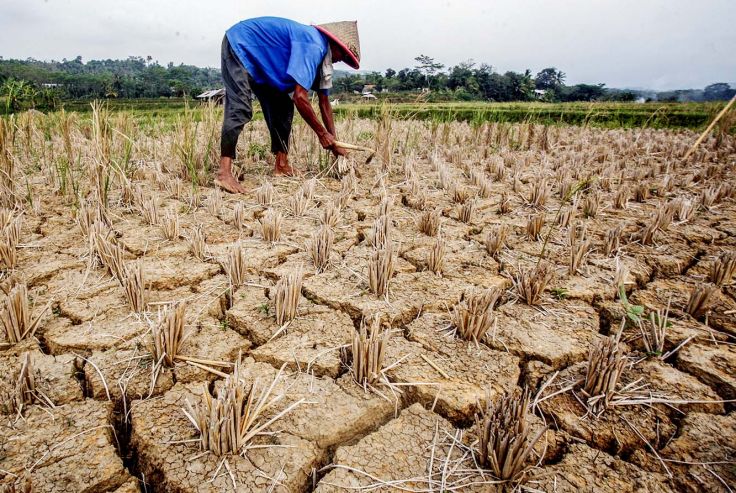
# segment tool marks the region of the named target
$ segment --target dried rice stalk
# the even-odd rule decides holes
[[[707,285],[700,283],[693,290],[690,294],[685,309],[686,312],[695,318],[701,317],[705,312],[709,306],[711,297],[718,291],[717,287]]]
[[[567,228],[572,222],[576,215],[576,205],[572,205],[568,207],[564,207],[559,210],[558,225],[562,228]]]
[[[525,389],[523,393],[515,392],[503,397],[497,405],[492,400],[489,393],[486,400],[486,405],[480,414],[475,416],[475,420],[479,435],[478,447],[479,465],[490,470],[498,480],[520,483],[530,467],[530,460],[534,447],[546,431],[547,427],[543,428],[533,437],[527,419],[527,415],[529,408],[529,392]]]
[[[646,201],[650,196],[650,188],[648,183],[644,182],[638,184],[634,190],[634,200],[641,203]]]
[[[390,241],[391,235],[391,220],[389,216],[381,215],[374,222],[368,240],[370,245],[378,249],[385,248]]]
[[[316,189],[317,179],[313,177],[303,183],[302,187],[301,187],[307,200],[310,201],[313,199],[315,190]]]
[[[445,242],[441,235],[438,235],[432,247],[429,251],[427,262],[429,270],[437,275],[441,275],[443,270],[445,253],[446,251]]]
[[[688,221],[693,217],[695,210],[695,204],[692,200],[684,198],[680,198],[676,200],[675,216],[679,222],[684,222]]]
[[[483,178],[478,185],[479,189],[478,191],[478,195],[483,198],[490,198],[492,193],[492,183],[490,180]]]
[[[528,305],[533,306],[538,304],[547,285],[554,278],[554,270],[551,264],[542,261],[533,268],[528,270],[518,269],[518,273],[512,280],[518,294]]]
[[[649,313],[649,317],[645,319],[644,324],[640,321],[638,325],[642,336],[642,340],[647,354],[659,356],[663,356],[667,329],[669,325],[669,320],[670,300],[665,311],[657,310]],[[646,324],[646,330],[644,327]]]
[[[432,211],[424,211],[421,216],[418,227],[420,232],[428,236],[436,236],[439,231],[441,223],[441,210],[438,208]]]
[[[723,252],[711,265],[709,276],[711,282],[720,287],[730,284],[731,281],[736,273],[736,253],[732,252]]]
[[[155,197],[150,197],[143,200],[140,207],[140,212],[145,222],[150,225],[154,225],[158,224],[159,220],[159,214],[158,203]]]
[[[614,196],[613,201],[613,208],[619,210],[626,209],[629,198],[629,193],[627,188],[621,187]]]
[[[590,251],[591,244],[590,239],[586,238],[586,227],[585,225],[580,229],[571,226],[569,233],[570,253],[570,258],[568,272],[571,276],[576,274],[583,265],[585,259]]]
[[[599,414],[607,408],[616,391],[617,385],[627,360],[625,356],[619,352],[617,340],[607,337],[599,339],[589,355],[586,375],[582,390],[587,400],[587,406],[592,413]]]
[[[215,216],[219,216],[222,210],[223,202],[222,195],[219,188],[214,188],[209,194],[207,198],[206,205],[207,211],[211,214]]]
[[[303,188],[300,188],[294,195],[290,197],[290,206],[292,213],[295,217],[299,217],[303,216],[307,209],[309,205],[309,199],[305,192]]]
[[[303,271],[301,267],[297,267],[295,270],[281,277],[275,287],[274,301],[275,303],[275,315],[277,325],[282,326],[296,317],[300,298],[303,279]]]
[[[180,235],[180,226],[178,214],[174,211],[168,211],[164,217],[160,225],[163,234],[166,239],[172,241],[178,239]]]
[[[278,210],[270,209],[259,219],[262,230],[262,234],[265,241],[272,243],[279,241],[281,236],[281,229],[283,221],[283,216]]]
[[[334,202],[330,201],[324,208],[321,213],[320,218],[320,223],[331,228],[335,228],[339,222],[341,210],[340,206]]]
[[[247,273],[246,268],[246,264],[245,253],[241,245],[238,244],[230,248],[226,262],[223,267],[228,277],[231,288],[231,290],[240,286],[245,283]]]
[[[124,266],[125,276],[123,280],[123,284],[128,302],[135,313],[140,313],[144,311],[146,306],[145,297],[145,286],[143,274],[143,266],[141,262],[138,262],[135,267]]]
[[[265,181],[260,187],[256,189],[256,199],[259,204],[264,207],[270,207],[273,201],[274,188],[271,182]]]
[[[464,203],[460,208],[458,219],[462,222],[467,224],[471,222],[472,214],[474,210],[475,206],[475,200],[471,200]]]
[[[512,211],[510,198],[508,192],[502,192],[498,207],[498,214],[504,214]]]
[[[489,231],[485,241],[485,246],[486,250],[493,258],[497,258],[500,252],[505,246],[508,233],[508,227],[506,224],[502,224]]]
[[[529,216],[526,228],[526,232],[528,239],[532,241],[538,241],[541,237],[541,231],[545,221],[545,216],[542,212],[540,214]]]
[[[158,323],[152,326],[152,331],[153,345],[152,352],[155,363],[162,362],[165,367],[173,368],[175,358],[179,355],[181,347],[187,336],[184,333],[184,323],[186,306],[182,303],[178,303],[172,307],[167,307],[159,317]]]
[[[622,230],[622,226],[616,226],[618,227],[611,228],[607,231],[604,246],[604,255],[609,256],[620,248],[620,241],[623,229]]]
[[[718,192],[718,187],[712,186],[703,190],[700,197],[700,203],[706,210],[710,210],[717,201],[719,193]]]
[[[235,206],[233,213],[233,220],[234,224],[238,230],[238,231],[242,231],[246,223],[244,207],[242,202],[238,202]]]
[[[488,289],[478,292],[470,293],[466,293],[463,301],[454,307],[452,313],[452,321],[458,335],[463,339],[476,342],[481,341],[485,335],[490,329],[494,319],[493,311],[496,303],[501,295],[500,289]]]
[[[99,204],[94,201],[84,200],[80,200],[79,207],[76,217],[76,221],[80,228],[84,236],[89,236],[92,225],[96,222],[105,222],[104,214]]]
[[[193,256],[198,259],[203,261],[205,257],[206,245],[204,233],[202,225],[198,225],[192,229],[191,235],[188,239],[189,249]]]
[[[370,260],[368,266],[369,274],[368,279],[369,283],[369,287],[372,293],[379,297],[384,296],[388,291],[388,286],[394,271],[395,253],[391,243],[387,242],[386,247],[375,250]]]
[[[528,200],[531,206],[538,209],[544,207],[550,195],[550,189],[548,186],[546,178],[542,178],[537,180],[533,186]]]
[[[468,192],[465,188],[456,186],[452,189],[451,193],[452,201],[457,204],[464,204],[468,200],[469,196]]]
[[[255,438],[262,436],[272,437],[276,432],[267,431],[274,423],[303,403],[305,399],[300,399],[269,418],[265,415],[286,397],[285,393],[274,394],[274,390],[281,382],[283,367],[267,387],[260,387],[258,378],[249,385],[239,356],[235,363],[233,372],[225,378],[224,383],[218,390],[216,399],[209,392],[208,385],[204,384],[200,401],[194,405],[187,399],[183,412],[199,433],[200,448],[217,456],[228,454],[243,454]]]
[[[597,216],[600,203],[600,196],[598,191],[594,190],[586,196],[582,206],[583,212],[584,217],[589,218],[594,218]]]
[[[28,303],[28,292],[25,284],[17,284],[3,299],[2,313],[0,311],[0,318],[4,331],[6,341],[11,344],[15,344],[29,337],[33,336],[39,325],[40,320],[43,314],[49,308],[50,302],[46,307],[32,322],[31,319],[31,313]]]
[[[318,273],[325,271],[330,261],[330,257],[334,240],[334,234],[332,230],[329,226],[323,224],[312,236],[312,238],[308,245],[308,250],[313,263]]]
[[[15,414],[22,416],[24,407],[33,403],[36,395],[36,373],[33,368],[31,356],[31,352],[25,352],[22,356],[21,366],[12,381],[13,386],[13,390],[9,392],[0,394],[0,414]]]
[[[90,238],[94,247],[94,250],[101,262],[115,278],[122,284],[125,277],[124,264],[124,251],[120,246],[106,239],[102,234],[94,233]]]
[[[360,329],[353,333],[351,348],[350,372],[355,382],[364,387],[375,385],[381,378],[384,365],[385,352],[390,336],[390,330],[381,331],[377,320],[374,320],[369,334],[364,321],[361,325]]]

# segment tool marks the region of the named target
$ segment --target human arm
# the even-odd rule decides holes
[[[322,100],[320,98],[320,109],[327,128],[320,122],[310,103],[307,90],[300,85],[296,85],[293,96],[293,101],[299,113],[305,121],[316,134],[322,147],[326,149],[330,149],[335,155],[345,155],[345,150],[335,145],[334,126],[334,122],[331,117],[328,122],[324,116],[324,112]],[[325,102],[329,107],[329,99]],[[332,115],[330,108],[330,118]]]

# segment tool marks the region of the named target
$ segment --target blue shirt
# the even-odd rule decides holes
[[[265,84],[285,92],[292,92],[297,84],[307,89],[311,88],[317,76],[320,66],[328,51],[329,44],[325,37],[315,27],[302,24],[288,19],[273,17],[259,17],[239,22],[225,32],[233,51],[256,83]]]

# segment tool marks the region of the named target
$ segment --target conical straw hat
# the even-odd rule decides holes
[[[342,47],[347,56],[345,62],[353,68],[358,70],[360,61],[360,46],[357,25],[357,21],[341,21],[337,22],[327,23],[314,26],[319,30],[337,44]]]

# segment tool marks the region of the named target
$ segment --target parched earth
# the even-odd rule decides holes
[[[16,189],[22,222],[17,267],[3,271],[3,291],[19,283],[27,285],[33,314],[42,317],[34,338],[0,346],[0,396],[8,401],[25,354],[30,353],[39,397],[16,413],[0,404],[0,491],[66,492],[345,491],[499,491],[512,488],[476,467],[476,413],[488,402],[525,387],[536,397],[528,416],[533,430],[549,427],[533,451],[521,488],[548,492],[731,491],[736,483],[736,292],[732,278],[712,290],[703,309],[691,315],[686,309],[691,292],[702,283],[711,286],[711,267],[723,253],[736,252],[736,142],[710,139],[686,162],[681,158],[696,136],[687,132],[487,124],[479,125],[403,122],[341,121],[338,129],[344,140],[379,146],[379,156],[366,166],[357,154],[348,162],[357,170],[338,180],[309,164],[318,150],[298,125],[292,162],[307,171],[303,178],[272,178],[247,143],[268,139],[262,123],[254,124],[241,150],[247,194],[236,198],[207,187],[192,188],[171,150],[185,135],[179,130],[128,128],[137,144],[129,163],[127,192],[114,172],[105,215],[128,264],[142,263],[147,307],[142,315],[132,312],[121,285],[92,257],[69,184],[61,185],[58,163],[70,152],[79,158],[78,190],[84,201],[96,193],[89,169],[100,160],[92,133],[83,121],[73,128],[69,149],[54,118],[30,114],[18,121],[18,139],[12,151],[33,198],[25,200],[26,183]],[[239,456],[219,457],[199,449],[196,431],[182,409],[222,383],[222,375],[184,361],[158,371],[151,355],[151,328],[163,307],[180,301],[186,305],[186,337],[179,353],[200,361],[231,362],[240,356],[249,379],[270,382],[282,368],[279,386],[287,395],[271,415],[301,399],[305,401],[270,427],[276,432]],[[638,396],[593,416],[577,392],[591,349],[601,337],[615,336],[622,326],[621,347],[630,357],[619,385],[622,394],[635,387]],[[387,383],[368,390],[354,382],[342,352],[364,319],[378,320],[393,332],[385,352]],[[452,322],[452,309],[471,292],[483,288],[502,289],[491,330],[475,342],[459,339]],[[373,252],[372,225],[386,213],[397,257],[387,296],[376,297],[368,287],[368,265]],[[305,274],[296,317],[287,327],[278,327],[274,315],[274,288],[279,279],[302,266]],[[639,327],[631,321],[632,307],[642,307],[643,315],[670,307],[664,358],[646,352]],[[554,275],[537,306],[526,305],[513,285],[519,271],[534,266],[541,255],[553,265]],[[329,267],[317,273],[309,254],[309,242],[325,211],[340,203]],[[422,213],[438,210],[445,253],[441,274],[427,269],[435,239],[418,230]],[[570,274],[570,228],[584,229],[591,246],[576,272]],[[247,282],[232,290],[226,270],[227,256],[235,247],[243,249]],[[269,207],[284,214],[279,241],[265,242],[260,223]],[[495,256],[486,251],[485,238],[504,224],[509,229],[505,244]],[[294,215],[293,198],[301,187],[315,187],[304,214]],[[203,258],[195,257],[189,243],[199,227],[207,243]],[[669,206],[673,214],[646,240],[641,233]],[[526,225],[531,215],[546,219],[539,238],[529,238]],[[271,205],[259,204],[258,189],[267,180],[275,187]],[[157,202],[158,218],[152,225],[142,213],[151,199]],[[167,240],[163,230],[174,215],[178,218],[180,233]],[[615,278],[624,282],[628,306],[619,299]],[[460,221],[463,204],[474,204],[468,221]],[[112,136],[111,163],[121,143]],[[612,235],[618,240],[608,255],[606,245]],[[558,221],[572,211],[569,225]]]

